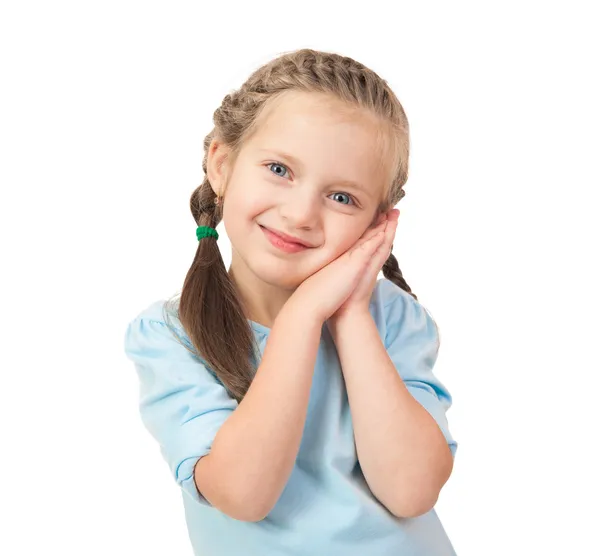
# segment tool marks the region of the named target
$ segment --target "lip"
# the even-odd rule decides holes
[[[306,242],[302,240],[270,228],[264,226],[260,226],[263,228],[280,237],[285,241],[289,243],[293,243],[297,244],[302,245],[308,248],[313,247],[313,246]]]
[[[305,250],[311,248],[311,246],[289,239],[290,237],[260,225],[263,232],[272,245],[288,253],[293,253]]]

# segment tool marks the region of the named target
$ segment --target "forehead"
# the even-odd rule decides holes
[[[378,194],[381,190],[389,174],[389,158],[385,147],[386,136],[380,122],[361,108],[352,106],[326,95],[314,93],[288,92],[269,102],[259,117],[256,130],[248,143],[248,148],[254,153],[266,154],[265,150],[288,155],[295,165],[293,169],[326,178],[335,178],[341,181],[353,181]]]
[[[267,102],[257,121],[257,135],[280,134],[293,126],[295,131],[301,128],[306,133],[314,126],[321,133],[326,130],[339,131],[352,127],[356,129],[363,128],[363,132],[373,134],[376,120],[362,108],[351,105],[324,93],[293,91],[288,91],[275,97]]]

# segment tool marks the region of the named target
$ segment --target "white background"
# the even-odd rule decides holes
[[[598,334],[599,142],[598,23],[590,2],[239,2],[121,2],[4,2],[0,11],[0,159],[3,292],[1,420],[2,426],[0,553],[8,555],[58,554],[65,555],[191,555],[179,491],[137,412],[137,377],[121,346],[126,324],[149,303],[178,293],[198,245],[188,197],[202,180],[203,139],[212,128],[212,115],[226,93],[240,86],[252,70],[282,52],[304,47],[338,52],[361,61],[389,82],[406,110],[411,127],[411,159],[394,250],[409,285],[438,322],[443,339],[435,372],[454,396],[447,417],[459,446],[452,475],[435,507],[458,555],[599,554],[598,522]],[[220,246],[228,266],[231,246],[220,224]]]

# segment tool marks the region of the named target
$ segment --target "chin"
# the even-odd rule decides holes
[[[256,275],[263,281],[271,286],[286,290],[295,290],[308,276],[301,276],[289,269],[285,270],[276,268],[267,269],[263,268],[255,270]]]

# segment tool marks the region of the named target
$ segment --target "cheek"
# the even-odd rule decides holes
[[[224,218],[228,220],[235,220],[235,226],[240,226],[253,220],[263,211],[260,199],[242,194],[236,194],[227,199],[224,208]]]
[[[354,239],[356,235],[348,232],[344,232],[339,229],[327,235],[326,244],[321,247],[315,255],[314,261],[315,267],[314,271],[319,270],[329,264],[342,255],[350,248],[354,245],[356,240]]]
[[[361,234],[354,229],[342,229],[338,228],[328,236],[329,249],[334,255],[336,257],[340,255],[352,247],[360,238],[362,234]]]

